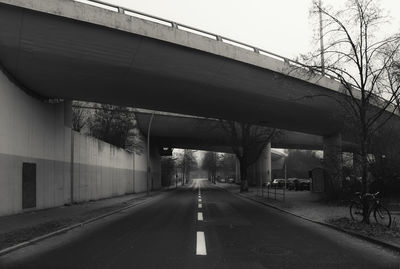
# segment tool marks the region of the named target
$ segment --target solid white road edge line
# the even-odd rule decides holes
[[[203,221],[204,220],[203,217],[203,213],[202,212],[198,212],[197,216],[197,220],[199,221]]]
[[[205,236],[203,231],[197,231],[197,235],[196,250],[196,255],[207,255],[206,247]]]

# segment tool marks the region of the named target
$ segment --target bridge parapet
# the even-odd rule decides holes
[[[313,69],[306,65],[298,61],[293,60],[285,57],[263,49],[223,36],[207,31],[190,26],[170,20],[138,11],[131,9],[108,3],[103,1],[95,0],[72,0],[72,1],[86,4],[95,6],[130,16],[150,21],[171,27],[180,30],[196,34],[237,47],[251,51],[257,54],[265,55],[278,60],[287,65],[295,67],[303,68],[307,71],[320,75],[329,79],[332,79],[340,83],[340,79],[334,76],[323,73],[321,71]]]

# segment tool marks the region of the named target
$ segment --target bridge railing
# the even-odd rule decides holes
[[[151,15],[141,12],[127,8],[105,2],[98,0],[71,0],[73,1],[91,5],[99,7],[113,11],[118,13],[125,14],[130,16],[147,20],[181,30],[204,36],[215,40],[221,42],[252,51],[255,53],[263,55],[268,56],[281,61],[288,65],[299,67],[320,75],[341,82],[337,77],[325,74],[318,70],[313,69],[306,65],[302,63],[285,57],[259,48],[239,41],[196,28],[194,27],[179,23],[159,17]]]

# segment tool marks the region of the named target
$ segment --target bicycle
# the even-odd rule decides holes
[[[377,192],[373,194],[367,192],[364,196],[359,191],[354,194],[357,195],[359,199],[351,201],[350,207],[349,207],[351,219],[355,221],[362,222],[364,218],[363,211],[363,200],[368,198],[368,215],[367,213],[368,219],[373,211],[375,222],[382,225],[390,227],[392,219],[389,210],[382,205],[380,200],[378,196],[380,192]]]

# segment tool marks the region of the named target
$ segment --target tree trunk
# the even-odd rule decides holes
[[[367,182],[368,165],[367,154],[367,143],[365,135],[363,138],[361,149],[361,155],[362,175],[362,194],[364,195],[366,194],[368,189]],[[366,199],[362,199],[363,207],[363,222],[369,224],[369,200],[365,198],[367,197],[362,196]]]
[[[247,192],[248,190],[247,170],[247,165],[246,167],[245,161],[241,160],[240,161],[240,171],[241,185],[240,192]]]

